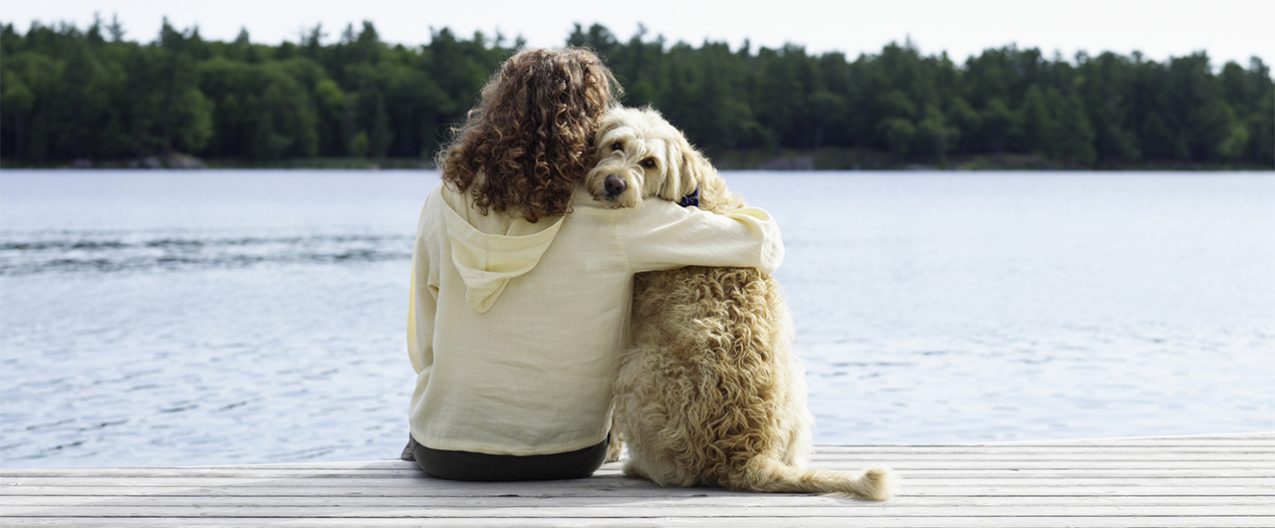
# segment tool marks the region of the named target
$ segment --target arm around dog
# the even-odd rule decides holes
[[[648,200],[639,207],[615,210],[621,216],[615,225],[630,266],[635,273],[690,266],[753,267],[765,273],[772,273],[782,262],[784,249],[777,223],[769,213],[759,208],[745,207],[721,215],[660,200]]]

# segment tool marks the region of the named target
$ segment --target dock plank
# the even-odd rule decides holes
[[[1237,527],[1275,526],[1275,433],[1164,438],[1101,439],[1004,444],[822,446],[815,452],[813,465],[850,471],[883,464],[897,469],[904,488],[894,500],[878,503],[815,495],[765,495],[700,488],[662,488],[621,475],[619,464],[608,464],[590,479],[533,483],[478,483],[441,481],[423,476],[411,463],[393,460],[184,467],[90,468],[80,469],[0,468],[0,525],[52,527],[262,526],[283,525],[295,527],[366,526],[830,526],[865,525],[889,527]]]

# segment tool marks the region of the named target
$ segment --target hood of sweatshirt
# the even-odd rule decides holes
[[[466,287],[467,304],[478,313],[485,313],[492,308],[510,281],[533,270],[555,238],[563,223],[565,216],[546,226],[547,219],[534,224],[518,218],[511,219],[500,213],[484,215],[468,206],[463,199],[454,194],[444,201],[444,222],[453,262]]]

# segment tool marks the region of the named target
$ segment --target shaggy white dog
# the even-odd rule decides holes
[[[614,396],[616,430],[611,438],[624,440],[630,451],[624,472],[666,486],[713,486],[748,491],[844,493],[875,500],[886,500],[892,492],[891,472],[874,468],[859,474],[801,468],[809,449],[809,416],[803,373],[791,351],[791,320],[776,281],[753,269],[691,267],[639,275],[635,282],[633,305],[633,340],[621,356]],[[598,199],[618,207],[639,206],[646,197],[669,200],[719,213],[744,206],[742,199],[730,192],[717,172],[681,133],[652,109],[613,109],[604,119],[593,143],[598,161],[586,178],[586,188]],[[619,443],[613,445],[612,458],[619,458]]]

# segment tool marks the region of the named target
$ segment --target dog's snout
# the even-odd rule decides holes
[[[606,176],[604,182],[605,190],[608,197],[614,197],[620,195],[626,190],[627,186],[624,180],[617,175],[613,174]]]

